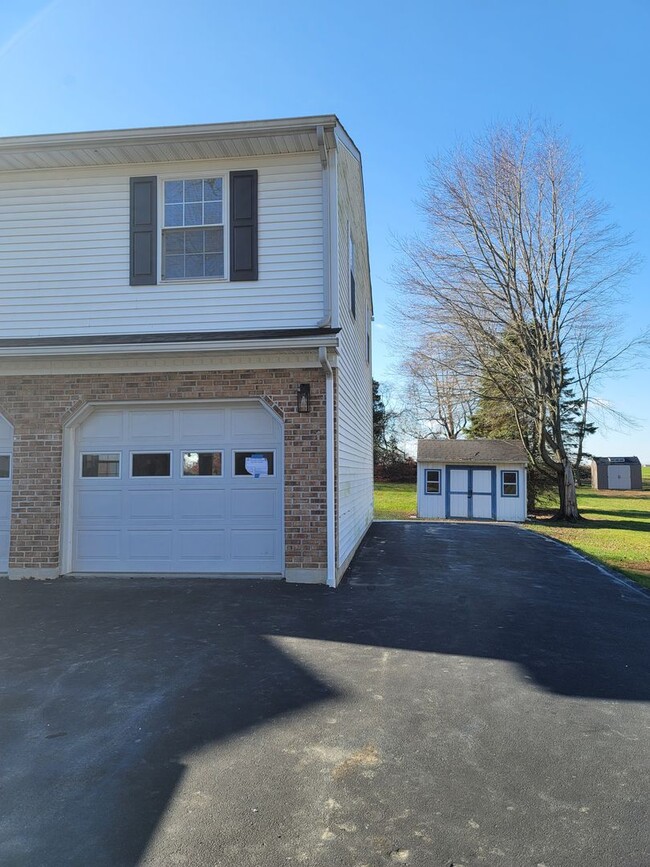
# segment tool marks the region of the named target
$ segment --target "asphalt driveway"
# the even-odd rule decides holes
[[[0,863],[5,867],[168,865],[262,867],[292,864],[380,867],[397,863],[435,867],[486,865],[560,867],[650,864],[650,834],[647,817],[650,741],[650,598],[544,538],[514,527],[471,524],[376,523],[338,591],[272,582],[89,579],[0,584]]]

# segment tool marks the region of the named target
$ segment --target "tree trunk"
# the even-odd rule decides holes
[[[557,520],[575,522],[581,519],[577,503],[576,486],[574,472],[570,461],[566,457],[562,462],[562,469],[558,471],[558,484],[560,503],[560,508],[555,518]]]

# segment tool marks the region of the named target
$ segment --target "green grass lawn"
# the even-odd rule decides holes
[[[650,468],[643,467],[644,491],[600,492],[585,488],[579,489],[579,506],[585,521],[579,525],[571,526],[540,519],[527,523],[528,527],[564,542],[628,576],[643,586],[650,588]],[[380,519],[412,519],[416,513],[416,484],[376,483],[375,488],[375,518]]]

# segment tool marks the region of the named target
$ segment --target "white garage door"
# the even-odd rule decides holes
[[[283,561],[283,428],[278,418],[260,404],[254,402],[212,405],[135,407],[95,410],[76,430],[72,569],[76,572],[191,573],[281,573]]]
[[[10,534],[12,484],[12,465],[13,429],[10,423],[0,416],[0,573],[6,573],[8,569]]]

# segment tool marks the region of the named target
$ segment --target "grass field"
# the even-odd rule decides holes
[[[626,575],[645,587],[650,588],[650,468],[643,467],[644,491],[616,492],[598,492],[584,488],[579,490],[579,505],[585,521],[577,526],[569,526],[539,519],[528,523],[528,527],[564,542]],[[380,519],[412,519],[416,512],[416,484],[376,483],[375,488],[375,518]]]

